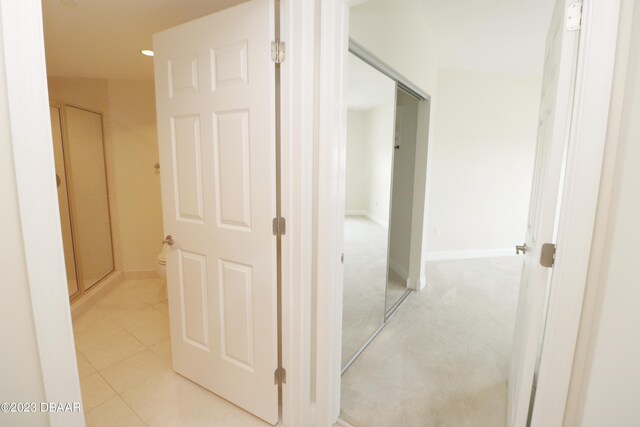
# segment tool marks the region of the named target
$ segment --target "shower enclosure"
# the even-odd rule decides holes
[[[114,261],[104,145],[102,115],[96,112],[63,103],[51,102],[50,109],[60,216],[69,294],[72,299],[76,298],[114,271]]]
[[[343,275],[342,368],[344,372],[383,328],[412,290],[410,272],[419,260],[415,248],[421,246],[423,210],[419,203],[414,204],[414,196],[418,156],[416,143],[418,136],[420,102],[428,102],[429,97],[355,42],[351,40],[348,64],[347,97],[347,125]]]

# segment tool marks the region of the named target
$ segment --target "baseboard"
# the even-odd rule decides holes
[[[386,229],[388,228],[388,223],[370,213],[367,213],[365,216],[375,223]]]
[[[76,320],[88,311],[93,306],[105,295],[109,293],[115,286],[123,281],[123,272],[119,271],[114,271],[108,275],[98,283],[90,288],[89,290],[80,297],[74,300],[71,304],[71,312],[72,320]]]
[[[513,248],[500,248],[496,249],[475,250],[455,251],[435,251],[427,252],[425,256],[427,261],[446,260],[463,259],[484,258],[499,257],[516,256],[515,249]]]
[[[336,425],[342,426],[345,427],[355,427],[345,421],[340,418],[337,419]]]
[[[409,274],[407,269],[396,261],[392,259],[389,259],[389,268],[393,271],[399,276],[406,282],[407,282]]]
[[[387,227],[388,229],[388,224],[380,218],[377,217],[368,211],[362,210],[349,210],[345,211],[345,216],[363,216],[367,218],[373,222],[381,226],[386,229]]]
[[[407,280],[407,288],[419,291],[423,290],[426,286],[426,278],[425,276],[421,276],[418,280],[414,280],[413,278],[409,277]]]
[[[126,280],[153,279],[159,278],[158,274],[156,270],[132,270],[128,271],[124,271],[123,275],[123,279]]]

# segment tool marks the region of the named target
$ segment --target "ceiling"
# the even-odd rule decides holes
[[[369,0],[353,8],[351,12],[352,18],[357,14],[361,20],[378,23],[388,21],[407,23],[401,30],[416,40],[436,40],[438,55],[437,61],[440,68],[472,69],[482,71],[518,74],[541,74],[545,39],[555,0]],[[394,34],[387,29],[386,37],[394,38]]]
[[[151,48],[151,34],[240,3],[246,0],[43,0],[44,27],[48,74],[52,76],[142,79],[150,81],[153,77],[153,60],[138,53],[142,49]],[[518,73],[525,73],[541,69],[541,54],[531,55],[532,51],[540,52],[554,0],[370,0],[354,8],[353,14],[360,10],[378,14],[412,16],[411,22],[433,30],[441,47],[439,57],[439,67],[479,69]]]
[[[153,59],[139,54],[140,49],[152,49],[152,37],[154,33],[241,3],[246,0],[43,0],[43,12],[45,43],[48,74],[52,76],[138,79],[151,80],[153,76]]]

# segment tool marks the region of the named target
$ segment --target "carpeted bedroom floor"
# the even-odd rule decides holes
[[[342,377],[341,419],[356,427],[387,427],[394,426],[413,427],[440,426],[499,427],[506,425],[507,376],[509,368],[522,260],[518,257],[429,262],[427,268],[427,288],[421,292],[414,292],[389,322],[385,328]]]

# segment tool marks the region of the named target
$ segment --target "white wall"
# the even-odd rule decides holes
[[[455,4],[438,6],[407,0],[373,0],[352,8],[350,22],[352,37],[418,86],[431,95],[431,121],[430,125],[426,217],[426,249],[428,258],[448,258],[509,253],[515,244],[521,244],[524,236],[532,171],[544,47],[544,34],[550,13],[549,1],[516,6],[472,7],[473,11],[457,10]],[[491,13],[507,17],[512,7],[532,17],[525,30],[518,30],[506,19],[488,29],[483,23],[492,22]],[[478,31],[458,31],[443,24],[443,20],[462,26],[478,26]],[[500,49],[493,48],[500,41],[515,31],[521,31]],[[473,46],[474,53],[465,63],[464,46]],[[527,63],[525,71],[516,63]],[[525,41],[528,49],[521,51]]]
[[[117,195],[117,204],[122,260],[122,271],[129,272],[156,270],[156,257],[162,249],[163,229],[160,181],[160,176],[153,168],[154,163],[158,161],[158,152],[154,86],[152,81],[122,80],[111,80],[107,80],[109,107],[107,118],[110,129],[110,136],[114,144],[115,183]]]
[[[429,252],[450,253],[481,250],[508,249],[524,241],[529,202],[537,128],[540,80],[538,76],[521,76],[466,70],[441,69],[438,74],[438,107],[432,118],[435,128],[432,140],[432,151],[430,192],[427,196],[429,225],[427,247]]]
[[[384,227],[388,227],[392,162],[393,125],[394,117],[394,99],[387,103],[368,110],[348,110],[347,119],[346,187],[345,202],[346,215],[363,215]]]
[[[104,136],[116,269],[125,272],[143,272],[154,274],[156,257],[162,248],[162,217],[159,175],[155,173],[153,166],[158,160],[154,87],[151,81],[49,77],[49,91],[51,99],[92,109],[103,113]]]
[[[370,115],[369,111],[353,110],[348,110],[347,119],[346,167],[346,172],[345,207],[347,215],[365,214],[368,210],[369,198],[368,178],[369,176],[369,145]]]
[[[347,136],[345,206],[347,215],[363,215],[387,229],[389,217],[395,114],[396,91],[395,82],[359,59],[351,57],[347,88],[349,109],[347,115]],[[352,108],[351,103],[357,105]]]
[[[3,242],[0,246],[0,264],[2,268],[2,276],[0,290],[0,340],[2,344],[0,357],[0,402],[44,402],[44,391],[33,318],[20,221],[9,124],[4,57],[0,38],[0,232],[3,237]],[[25,426],[48,425],[48,417],[45,413],[23,414],[13,414],[2,411],[0,415],[0,425]]]
[[[621,107],[620,120],[611,120],[607,143],[609,147],[618,144],[617,152],[607,149],[609,158],[603,173],[612,177],[610,188],[605,187],[601,196],[597,222],[605,224],[601,260],[592,257],[588,286],[592,285],[584,306],[593,305],[592,310],[584,309],[576,360],[581,363],[576,364],[569,397],[580,401],[576,410],[565,421],[565,425],[590,427],[609,426],[640,426],[640,412],[637,405],[640,392],[640,313],[638,306],[640,299],[640,282],[637,265],[637,249],[640,238],[640,170],[637,163],[640,158],[640,50],[640,7],[630,1],[623,1],[622,20],[632,28],[630,49],[618,50],[614,89],[620,97],[612,102],[613,111]]]
[[[370,126],[369,174],[369,199],[368,214],[371,219],[386,228],[389,222],[389,208],[390,204],[394,126],[395,110],[395,91],[390,91],[387,101],[370,111]]]

